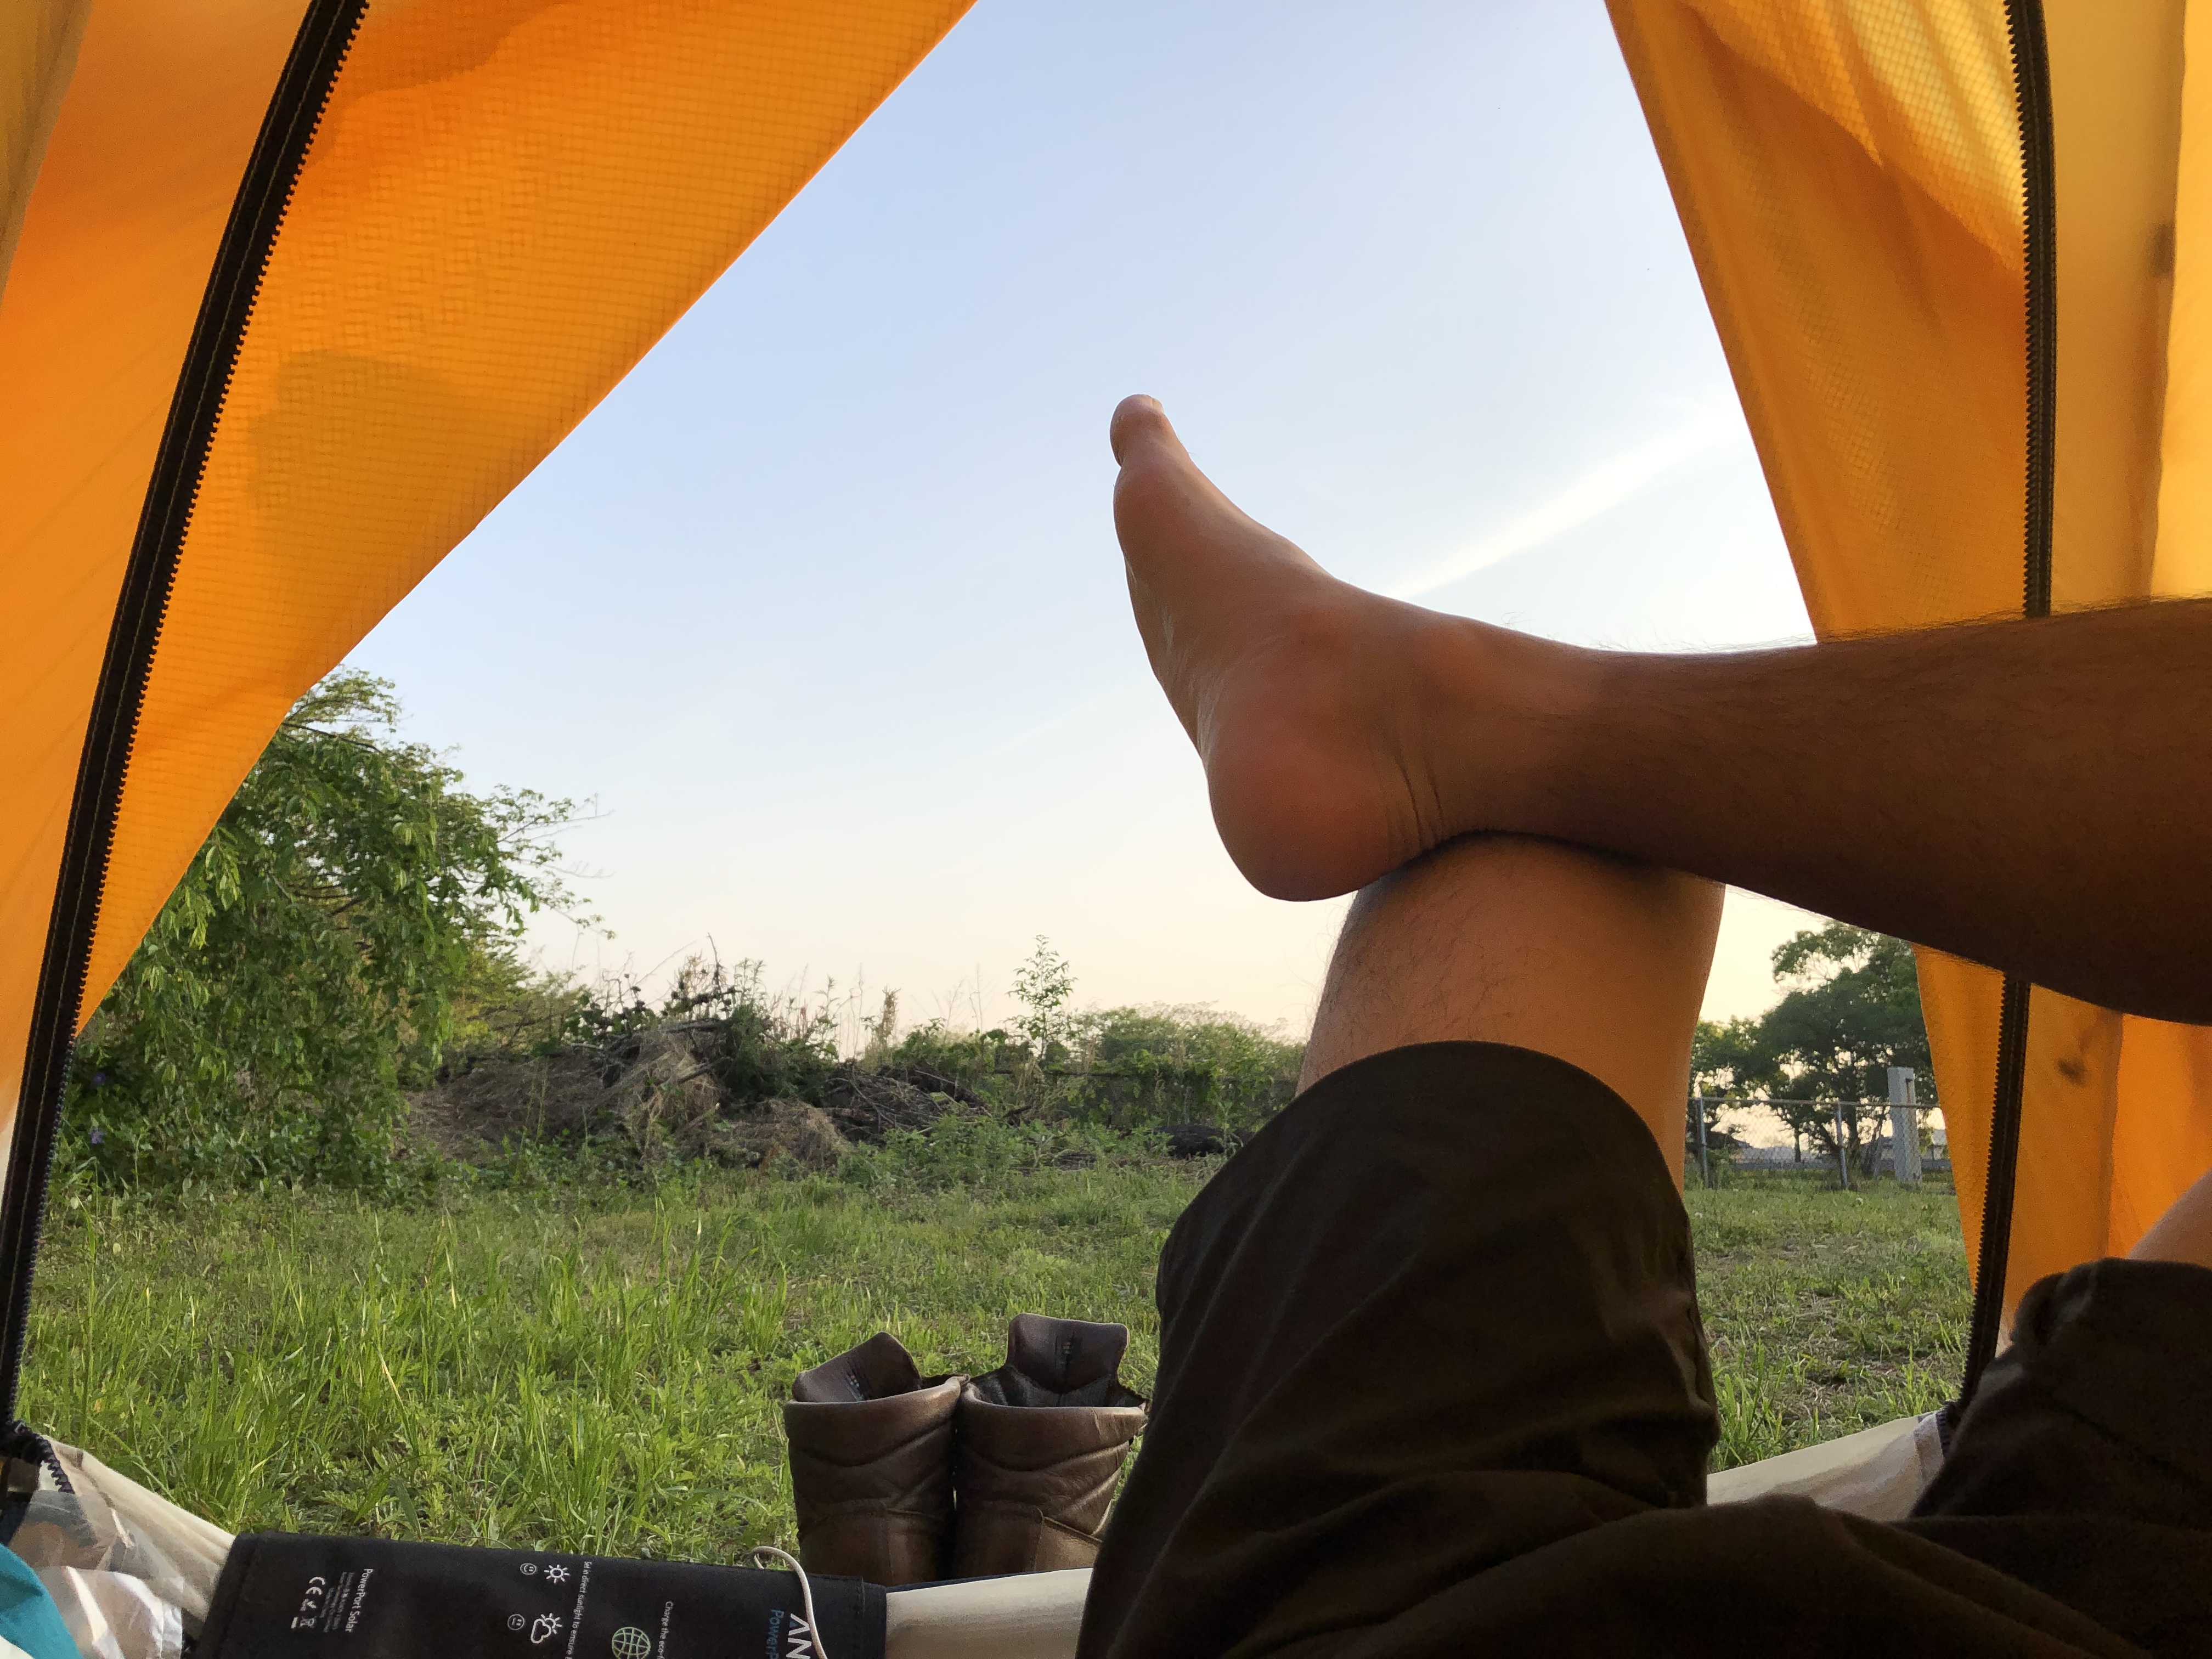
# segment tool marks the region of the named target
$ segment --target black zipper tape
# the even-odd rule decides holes
[[[2047,46],[2041,0],[2007,0],[2006,10],[2015,84],[2023,177],[2027,306],[2027,431],[2024,531],[2023,616],[2046,618],[2051,608],[2057,396],[2057,278],[2054,133]],[[2031,985],[2008,975],[2002,988],[1998,1055],[1973,1308],[1960,1401],[1969,1403],[1996,1349],[2003,1315],[2024,1101]]]
[[[33,1007],[0,1211],[0,1421],[14,1425],[39,1243],[58,1115],[82,1001],[125,778],[185,537],[247,324],[289,199],[340,67],[368,0],[310,0],[268,107],[224,229],[174,392],[130,554],[86,730]]]
[[[2002,1321],[2024,1092],[2031,985],[2009,975],[2003,981],[2001,1000],[1997,1066],[1986,1180],[1982,1208],[1978,1261],[1966,1358],[1960,1399],[1962,1405],[1970,1400],[1994,1353]]]

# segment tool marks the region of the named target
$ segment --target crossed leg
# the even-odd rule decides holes
[[[1775,651],[1673,657],[1582,651],[1381,598],[1346,585],[1231,504],[1194,465],[1157,402],[1136,396],[1115,410],[1115,512],[1134,612],[1155,673],[1200,755],[1224,845],[1257,887],[1281,897],[1312,897],[1364,886],[1332,964],[1304,1080],[1397,1044],[1462,1037],[1511,1042],[1567,1059],[1615,1088],[1668,1149],[1679,1146],[1687,1043],[1717,918],[1717,890],[1675,871],[1692,871],[1965,955],[2124,1012],[2212,1024],[2212,981],[2200,962],[2212,915],[2212,601],[2185,600]],[[2136,1255],[2212,1266],[2212,1174],[2148,1233]]]
[[[1176,1226],[1161,1263],[1162,1358],[1152,1424],[1094,1577],[1082,1649],[1088,1656],[1288,1649],[1379,1623],[1493,1566],[1606,1521],[1696,1504],[1715,1425],[1678,1186],[1690,1044],[1718,923],[1721,891],[1710,882],[1619,856],[1526,836],[1492,833],[1453,838],[1367,883],[1346,919],[1310,1039],[1300,1103],[1217,1177]],[[1316,626],[1356,653],[1366,623],[1397,629],[1395,647],[1419,649],[1426,613],[1324,613],[1333,595],[1302,554],[1227,520],[1226,559],[1252,552],[1238,617],[1194,617],[1133,581],[1156,663],[1206,758],[1225,832],[1253,787],[1304,789],[1338,836],[1357,836],[1403,777],[1404,746],[1357,756],[1367,795],[1343,787],[1347,682],[1293,676],[1226,722],[1274,738],[1259,752],[1215,744],[1228,702],[1265,681],[1216,678],[1218,661],[1310,649]],[[1414,744],[1422,710],[1383,696],[1354,714]],[[1205,503],[1203,480],[1179,470],[1169,480]]]
[[[1917,1520],[1887,1529],[1800,1503],[1703,1509],[1704,1465],[1717,1429],[1678,1184],[1689,1042],[1717,923],[1720,878],[1965,952],[2119,1007],[2212,1019],[2195,941],[2211,928],[2212,689],[2212,605],[2191,604],[1790,652],[1670,659],[1583,653],[1352,590],[1232,507],[1191,464],[1155,404],[1133,398],[1115,413],[1116,514],[1147,654],[1201,757],[1224,844],[1256,886],[1283,897],[1360,890],[1330,968],[1299,1100],[1212,1181],[1176,1226],[1160,1263],[1161,1356],[1152,1425],[1109,1528],[1085,1614],[1083,1659],[1229,1652],[1413,1654],[1536,1650],[1605,1653],[1707,1646],[1713,1606],[1727,1605],[1745,1651],[1803,1648],[1816,1599],[1822,1652],[1893,1646],[1899,1624],[1947,1628],[1958,1651],[2018,1651],[2021,1632],[2130,1631],[2131,1612],[2109,1594],[2152,1518],[2201,1528],[2204,1483],[2159,1481],[2157,1366],[2201,1352],[2212,1282],[2186,1263],[2212,1247],[2212,1182],[2191,1195],[2118,1275],[2087,1267],[2036,1288],[2031,1332],[1998,1366]],[[2066,1441],[2039,1402],[2053,1352],[2078,1374],[2110,1362]],[[2061,784],[2101,799],[2093,827],[2049,807]],[[2160,1555],[2164,1579],[2191,1585],[2196,1530]],[[1813,1598],[1801,1575],[1850,1563]],[[2053,1548],[2046,1529],[2062,1511],[2079,1534]],[[1917,789],[1917,822],[1881,818]],[[2078,1470],[2125,1471],[2091,1492]]]
[[[2212,922],[2212,600],[2176,601],[1761,652],[1674,655],[1583,651],[1383,599],[1347,586],[1237,508],[1196,469],[1156,403],[1139,397],[1115,411],[1115,513],[1135,614],[1154,671],[1200,753],[1224,846],[1255,886],[1279,898],[1314,898],[1358,889],[1455,836],[1486,830],[1545,836],[1725,881],[1995,966],[2106,1006],[2182,1021],[2212,1022],[2212,982],[2201,961]]]
[[[1454,841],[1366,887],[1352,907],[1329,970],[1298,1099],[1212,1179],[1176,1224],[1159,1264],[1160,1357],[1151,1424],[1094,1570],[1079,1652],[1086,1658],[1333,1650],[1498,1568],[1611,1522],[1694,1508],[1717,1428],[1679,1188],[1690,1041],[1718,920],[1719,891],[1705,881],[1544,840],[1491,835]]]

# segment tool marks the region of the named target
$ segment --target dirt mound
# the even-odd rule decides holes
[[[432,1089],[410,1097],[410,1123],[415,1133],[451,1157],[474,1162],[497,1152],[504,1143],[567,1139],[604,1127],[608,1105],[604,1063],[594,1054],[574,1051],[547,1058],[526,1060],[482,1060],[459,1069]]]
[[[879,1142],[890,1128],[922,1128],[945,1112],[970,1109],[946,1095],[928,1091],[898,1076],[865,1071],[848,1062],[828,1085],[828,1111],[794,1099],[735,1103],[717,1073],[718,1049],[711,1033],[655,1028],[606,1049],[579,1047],[552,1056],[523,1060],[482,1058],[469,1061],[410,1103],[414,1132],[451,1157],[477,1164],[497,1156],[504,1145],[620,1136],[645,1160],[674,1151],[751,1167],[784,1157],[810,1169],[833,1168],[852,1139]]]
[[[727,1161],[750,1166],[770,1164],[781,1157],[812,1170],[835,1170],[849,1145],[824,1111],[802,1102],[771,1098],[716,1123],[708,1133],[711,1152]]]
[[[710,1061],[687,1035],[657,1030],[642,1033],[628,1062],[607,1091],[607,1108],[642,1152],[661,1138],[694,1156],[709,1152],[728,1099]]]
[[[473,1059],[410,1101],[411,1127],[448,1155],[475,1163],[496,1154],[505,1144],[622,1134],[645,1157],[666,1146],[696,1157],[720,1152],[719,1130],[732,1109],[709,1054],[688,1034],[650,1030],[613,1052],[580,1047],[539,1059]]]
[[[849,1139],[879,1144],[889,1131],[924,1129],[946,1114],[972,1110],[973,1107],[945,1092],[928,1091],[890,1071],[867,1072],[850,1064],[840,1068],[825,1086],[823,1109],[829,1121]]]

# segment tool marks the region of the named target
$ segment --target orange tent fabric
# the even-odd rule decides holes
[[[337,75],[262,283],[199,489],[134,745],[82,1008],[96,1006],[285,710],[534,466],[721,272],[960,16],[967,0],[377,0]],[[14,811],[0,817],[0,1097],[13,1104],[88,708],[173,387],[241,172],[304,9],[301,0],[181,7],[168,0],[96,0],[27,212],[0,324],[0,765]]]
[[[2021,613],[2027,398],[2022,144],[2005,6],[1990,0],[1613,0],[1610,9],[1702,275],[1816,629],[1825,637]],[[2169,0],[2114,8],[2084,0],[2045,0],[2056,168],[2058,329],[2053,600],[2057,608],[2212,590],[2206,363],[2212,344],[2212,14]],[[2039,990],[2033,995],[2009,1294],[2045,1273],[2127,1246],[2212,1160],[2212,1032],[2120,1016]],[[1921,981],[1970,1252],[1976,1250],[1998,1050],[1997,975],[1923,951]]]
[[[369,0],[302,155],[193,491],[97,896],[81,1014],[97,1005],[284,711],[531,470],[748,243],[963,13],[963,0]],[[1826,635],[2020,611],[2027,426],[2022,147],[2011,26],[2045,18],[2051,64],[2059,252],[2055,592],[2060,607],[2212,589],[2212,14],[2174,0],[1608,0],[1741,393],[1815,626]],[[0,1103],[15,1102],[102,661],[185,357],[264,118],[305,20],[345,12],[359,0],[12,0],[0,15]],[[2212,1042],[2206,1035],[2035,994],[2011,1281],[2127,1245],[2212,1156]],[[1972,1246],[1996,1050],[1996,975],[1923,954],[1923,984]]]
[[[88,8],[88,0],[22,0],[0,15],[0,287],[3,287],[31,188],[38,175],[62,97],[69,84]]]

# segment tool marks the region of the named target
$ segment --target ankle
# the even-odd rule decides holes
[[[1449,618],[1432,635],[1433,645],[1417,672],[1423,697],[1435,713],[1427,733],[1445,837],[1495,831],[1575,840],[1573,793],[1591,711],[1601,702],[1604,653],[1589,651],[1469,619]]]

